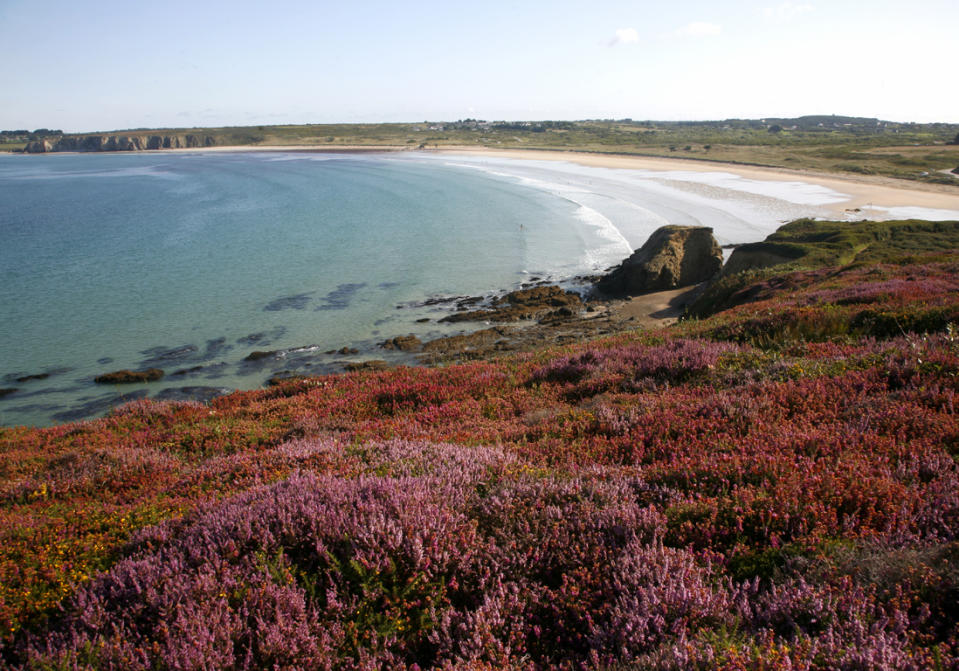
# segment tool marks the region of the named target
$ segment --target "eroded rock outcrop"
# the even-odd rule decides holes
[[[46,140],[38,140],[27,143],[23,151],[26,153],[44,153],[52,151],[52,144]]]
[[[112,135],[93,134],[89,135],[63,136],[53,141],[47,140],[31,142],[24,147],[24,153],[129,151],[211,147],[216,145],[216,140],[213,136],[192,134],[180,135],[173,134],[157,135],[116,134]]]
[[[721,270],[723,259],[722,250],[712,233],[712,228],[668,225],[657,229],[640,249],[636,251],[616,268],[600,280],[598,287],[603,293],[614,296],[629,296],[678,288],[697,284],[713,278]]]

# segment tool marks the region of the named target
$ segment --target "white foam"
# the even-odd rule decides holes
[[[177,179],[176,175],[161,169],[157,166],[141,166],[114,170],[92,171],[51,171],[45,170],[28,172],[17,175],[4,176],[6,179],[17,180],[50,180],[84,178],[104,178],[148,176],[169,179]]]
[[[918,207],[912,206],[888,207],[873,206],[869,205],[861,209],[882,213],[881,218],[894,220],[905,219],[921,219],[933,221],[959,221],[959,211]]]
[[[695,183],[738,192],[752,194],[796,204],[819,206],[848,201],[851,196],[823,186],[800,181],[756,180],[725,172],[673,171],[629,171],[640,176],[660,180],[670,180]]]
[[[581,201],[582,196],[593,193],[588,189],[574,183],[563,184],[514,173],[497,170],[487,166],[470,163],[461,163],[446,161],[445,165],[475,169],[490,175],[505,178],[525,186],[550,193],[577,206],[574,216],[592,229],[598,237],[606,242],[597,247],[587,247],[584,251],[580,263],[582,270],[594,270],[606,267],[612,262],[617,262],[632,253],[633,247],[617,226],[607,216]]]
[[[283,154],[278,156],[272,156],[266,159],[266,162],[304,161],[320,162],[325,161],[340,160],[344,157],[332,155],[320,155],[320,156],[308,154]]]

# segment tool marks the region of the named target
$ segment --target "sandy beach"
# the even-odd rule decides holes
[[[570,163],[580,166],[618,170],[732,175],[747,180],[790,183],[799,182],[824,188],[844,195],[846,199],[822,206],[838,219],[871,218],[923,218],[923,210],[955,211],[959,220],[959,178],[956,187],[901,180],[880,176],[826,173],[804,170],[754,166],[706,160],[622,155],[560,150],[506,149],[468,146],[421,150],[406,146],[332,145],[252,145],[150,150],[142,153],[244,152],[369,153],[416,153],[420,154]],[[883,217],[882,210],[894,210]]]
[[[622,170],[673,171],[708,173],[729,173],[745,179],[764,181],[803,182],[819,186],[847,195],[849,200],[825,205],[840,219],[847,218],[850,210],[873,207],[888,208],[915,208],[959,211],[959,179],[956,187],[899,180],[877,176],[828,174],[806,171],[749,166],[727,163],[685,159],[614,155],[565,151],[509,150],[470,147],[435,149],[437,153],[468,156],[484,156],[543,161],[564,161],[584,166]]]

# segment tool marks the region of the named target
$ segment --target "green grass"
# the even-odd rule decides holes
[[[838,222],[801,219],[782,226],[762,242],[742,245],[736,249],[724,267],[723,276],[705,291],[688,310],[691,316],[704,317],[735,305],[744,299],[743,291],[773,277],[799,270],[812,270],[827,267],[882,263],[912,263],[920,257],[931,261],[933,253],[952,258],[959,245],[959,221],[937,222],[919,220]]]

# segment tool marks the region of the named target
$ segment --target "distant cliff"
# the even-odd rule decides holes
[[[86,135],[65,136],[34,141],[27,144],[22,151],[26,153],[66,152],[93,152],[152,150],[183,148],[195,148],[216,146],[216,139],[210,135],[184,134],[150,135],[135,135],[131,134],[113,135],[90,134]]]

